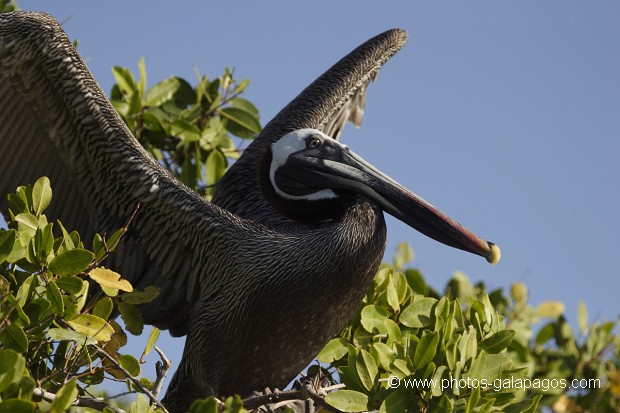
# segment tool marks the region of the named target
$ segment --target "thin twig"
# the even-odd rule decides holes
[[[311,382],[300,383],[306,392],[308,398],[312,399],[314,403],[329,412],[336,413],[342,413],[342,411],[337,409],[326,402],[325,401],[324,397],[320,395],[314,387]]]
[[[322,387],[320,390],[323,392],[328,392],[346,387],[346,385],[344,384],[336,384],[325,387]],[[379,379],[380,383],[382,380],[383,379]],[[388,379],[384,380],[387,381],[387,380]]]
[[[140,202],[137,202],[135,207],[131,215],[124,226],[121,228],[121,232],[116,242],[116,246],[114,246],[111,250],[108,245],[108,241],[105,235],[102,238],[103,243],[105,252],[102,258],[94,263],[92,267],[98,266],[105,260],[106,260],[113,251],[120,243],[122,239],[128,231],[131,224],[139,211],[141,206]],[[91,269],[93,268],[89,268],[88,271]]]
[[[87,397],[78,397],[70,405],[75,406],[86,407],[101,411],[105,408],[111,409],[114,413],[126,413],[125,411],[100,399],[98,399]],[[33,395],[42,399],[48,402],[52,402],[58,396],[54,393],[52,393],[38,387],[34,389]]]
[[[293,389],[285,391],[276,390],[272,393],[255,395],[243,399],[243,404],[246,409],[256,409],[262,406],[271,405],[270,407],[276,408],[281,407],[296,401],[302,401],[310,399],[318,406],[331,413],[341,413],[343,412],[326,403],[323,396],[317,392],[311,382],[298,383],[301,385],[301,389]],[[320,389],[322,392],[324,389]]]
[[[168,413],[168,411],[159,400],[156,396],[142,384],[139,380],[134,377],[125,369],[111,356],[107,352],[97,345],[93,344],[93,346],[99,354],[104,356],[120,370],[125,374],[127,378],[147,396],[148,396],[151,401],[151,403],[162,409],[164,413]]]
[[[305,390],[301,389],[294,389],[285,391],[275,390],[273,393],[261,394],[250,396],[242,400],[244,407],[249,410],[256,409],[261,406],[269,404],[279,403],[283,401],[288,401],[290,402],[298,400],[303,400],[307,398]]]
[[[156,364],[156,379],[154,383],[154,387],[153,396],[158,397],[162,389],[164,380],[171,367],[171,362],[166,356],[161,349],[154,345],[154,348],[161,358],[161,362],[158,361]]]

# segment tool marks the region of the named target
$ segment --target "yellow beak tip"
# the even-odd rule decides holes
[[[489,248],[490,249],[489,253],[486,258],[488,262],[494,266],[500,261],[501,257],[501,251],[499,247],[495,244],[488,242]]]

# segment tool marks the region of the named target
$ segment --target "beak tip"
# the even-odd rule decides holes
[[[495,244],[491,242],[487,242],[487,243],[489,247],[489,252],[486,257],[487,261],[492,265],[494,266],[500,261],[501,255],[501,251],[499,247]]]

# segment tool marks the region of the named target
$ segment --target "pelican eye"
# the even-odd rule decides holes
[[[323,141],[319,136],[313,135],[315,136],[311,136],[307,139],[306,144],[307,149],[313,149],[318,148],[323,145]]]

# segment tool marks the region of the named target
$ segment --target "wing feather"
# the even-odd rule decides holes
[[[141,307],[146,322],[169,329],[173,335],[186,334],[193,305],[212,299],[235,277],[241,277],[262,258],[267,277],[271,255],[255,256],[253,246],[268,248],[270,241],[287,246],[290,242],[261,224],[278,223],[279,216],[262,194],[256,174],[257,167],[269,145],[290,130],[308,127],[319,128],[337,137],[347,119],[359,126],[363,112],[366,88],[384,62],[404,45],[406,34],[400,30],[388,31],[364,43],[322,75],[281,111],[265,128],[220,182],[213,204],[208,203],[176,180],[137,143],[91,75],[59,24],[49,14],[20,12],[0,14],[0,151],[3,161],[0,165],[0,193],[5,194],[46,174],[51,179],[55,199],[48,210],[51,217],[60,219],[68,229],[78,229],[86,241],[90,240],[95,232],[113,231],[125,224],[139,203],[140,210],[116,253],[105,264],[117,270],[138,288],[154,285],[162,289],[159,298]],[[0,210],[6,211],[7,201],[0,197]],[[227,256],[236,257],[232,262],[222,263]]]
[[[154,284],[162,290],[157,300],[142,307],[145,321],[169,329],[176,335],[186,334],[188,315],[201,288],[208,289],[210,273],[200,266],[208,265],[209,255],[223,253],[215,244],[227,245],[226,239],[230,237],[223,228],[236,218],[205,201],[181,184],[151,158],[135,140],[95,81],[58,23],[51,16],[41,13],[20,13],[0,13],[0,153],[3,159],[0,169],[0,194],[12,193],[18,185],[32,183],[41,176],[47,175],[52,183],[54,199],[48,212],[52,219],[59,218],[68,229],[77,229],[88,244],[95,232],[114,231],[125,224],[139,202],[141,209],[116,253],[105,264],[117,270],[139,288]],[[3,196],[0,200],[0,208],[4,213],[9,205]],[[189,263],[197,264],[190,276]],[[208,239],[196,240],[205,234],[211,234]]]

